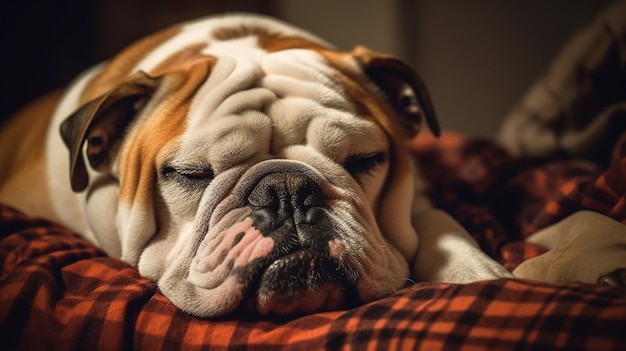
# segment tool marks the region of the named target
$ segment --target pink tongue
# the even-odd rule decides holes
[[[235,238],[241,237],[240,241],[233,245],[228,255],[234,259],[234,266],[244,266],[255,259],[265,257],[270,254],[274,246],[274,242],[272,238],[263,236],[260,231],[252,226],[252,219],[246,217],[243,221],[233,224],[226,232],[226,241],[232,244],[236,241]]]

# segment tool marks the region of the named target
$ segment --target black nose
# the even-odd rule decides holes
[[[276,240],[286,240],[292,244],[305,248],[327,247],[327,243],[332,237],[331,230],[329,230],[326,210],[327,200],[320,186],[310,177],[302,173],[281,172],[264,175],[252,189],[248,196],[248,202],[253,210],[251,215],[254,221],[254,226],[267,236],[271,236]]]
[[[291,173],[272,173],[263,177],[252,190],[248,197],[248,201],[251,206],[256,209],[262,209],[273,212],[278,216],[276,220],[281,221],[292,217],[296,223],[305,223],[314,221],[314,211],[310,210],[327,205],[326,201],[320,186],[314,182],[311,178],[303,174]]]

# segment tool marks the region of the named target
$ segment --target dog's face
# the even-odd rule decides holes
[[[87,86],[81,99],[86,103],[63,123],[62,134],[71,151],[72,189],[87,191],[87,213],[93,213],[91,221],[116,223],[115,229],[92,225],[103,247],[139,268],[140,273],[153,281],[176,306],[192,314],[205,317],[224,315],[240,306],[262,313],[290,314],[340,308],[385,296],[404,286],[409,276],[408,262],[416,255],[417,236],[409,222],[414,182],[404,142],[417,131],[423,109],[433,130],[438,128],[426,96],[416,75],[399,60],[360,48],[347,52],[335,51],[309,35],[265,18],[229,17],[199,21],[158,34],[133,46],[109,63]]]

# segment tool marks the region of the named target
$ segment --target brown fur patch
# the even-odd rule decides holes
[[[159,153],[169,143],[183,134],[187,126],[187,115],[195,93],[208,77],[213,66],[216,61],[214,57],[206,57],[202,60],[197,59],[191,67],[167,73],[162,84],[168,84],[163,88],[168,91],[153,111],[148,111],[150,116],[142,120],[135,126],[123,145],[121,150],[120,167],[122,181],[120,185],[120,200],[128,204],[139,204],[150,207],[152,203],[155,183],[159,165],[157,163]]]
[[[289,36],[282,35],[281,33],[273,32],[269,29],[264,27],[244,25],[227,27],[216,29],[212,34],[215,39],[225,41],[238,39],[253,36],[258,37],[258,46],[270,53],[288,49],[294,49],[298,48],[316,50],[314,51],[327,50],[324,46],[301,37]]]
[[[193,64],[197,59],[202,57],[206,58],[207,56],[202,54],[202,50],[206,48],[209,45],[206,43],[197,43],[180,50],[167,58],[154,68],[149,74],[156,77],[163,74],[169,71],[175,70],[181,66],[188,66]]]
[[[325,51],[329,49],[317,43],[311,41],[304,38],[298,37],[283,36],[270,34],[265,36],[259,37],[259,45],[265,50],[269,52],[275,52],[283,50],[294,49],[307,49],[315,51]]]
[[[176,35],[181,31],[181,27],[170,27],[138,41],[133,44],[121,52],[111,60],[101,72],[88,83],[81,96],[80,103],[81,105],[100,96],[105,94],[115,87],[128,76],[131,70],[153,50],[164,42],[170,39]]]
[[[390,154],[391,163],[394,168],[390,170],[393,174],[387,179],[393,179],[398,176],[404,174],[410,174],[410,166],[406,160],[408,160],[408,154],[405,135],[400,128],[396,114],[382,97],[379,97],[374,90],[373,84],[358,70],[350,53],[326,50],[321,52],[331,67],[335,68],[337,78],[341,83],[344,88],[344,92],[358,115],[363,118],[374,122],[380,126],[386,133],[391,147]]]
[[[212,37],[217,40],[224,41],[233,40],[247,37],[252,36],[265,36],[271,34],[268,28],[259,26],[241,25],[236,25],[238,26],[224,27],[216,29],[212,33]]]
[[[47,138],[47,131],[54,109],[62,94],[60,90],[48,94],[22,109],[2,127],[0,137],[0,201],[8,203],[31,215],[55,219],[56,215],[50,205],[48,184],[46,180],[46,171],[45,146]]]

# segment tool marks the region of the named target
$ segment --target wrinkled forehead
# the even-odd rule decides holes
[[[304,49],[292,49],[270,53],[265,52],[253,47],[248,48],[250,55],[240,55],[220,54],[224,46],[235,46],[241,51],[236,42],[226,42],[221,45],[206,49],[205,53],[216,56],[217,60],[206,83],[200,88],[192,106],[191,123],[202,123],[209,117],[219,118],[224,116],[241,114],[248,110],[267,111],[278,100],[301,103],[314,102],[321,107],[346,109],[344,93],[336,78],[337,72],[328,66],[325,59],[318,52]],[[251,40],[247,38],[241,41]]]
[[[234,162],[239,162],[264,148],[264,153],[277,155],[282,150],[291,145],[309,145],[324,154],[340,159],[351,151],[342,146],[354,144],[368,137],[372,147],[382,148],[385,138],[378,125],[369,118],[358,115],[337,76],[338,72],[329,66],[325,58],[316,51],[299,49],[292,49],[269,53],[257,53],[256,59],[246,56],[219,56],[207,81],[198,91],[190,107],[188,127],[181,139],[182,150],[209,156],[211,163],[219,163],[219,158],[227,157]]]
[[[280,35],[271,34],[277,28],[269,29],[251,23],[236,27],[220,26],[219,22],[214,24],[214,28],[207,28],[206,24],[192,23],[184,26],[180,32],[145,58],[137,68],[148,72],[167,71],[168,66],[177,66],[176,58],[180,56],[187,60],[195,56],[216,57],[207,79],[199,85],[189,104],[185,131],[177,142],[187,152],[206,153],[220,144],[234,145],[244,138],[266,138],[271,140],[269,153],[294,144],[312,144],[323,152],[330,153],[337,152],[337,141],[371,136],[376,136],[375,140],[383,139],[381,130],[373,117],[358,110],[342,82],[346,80],[346,73],[336,67],[351,68],[357,73],[356,65],[348,53],[339,53],[330,49],[320,40],[291,27],[280,28]]]
[[[255,60],[245,57],[219,56],[208,80],[199,90],[191,106],[189,114],[189,133],[197,131],[205,133],[221,126],[226,126],[240,118],[250,117],[265,118],[272,124],[274,136],[287,143],[296,143],[302,141],[310,123],[324,123],[338,127],[359,127],[359,123],[354,121],[356,112],[337,77],[338,72],[328,65],[325,58],[318,53],[310,50],[293,49],[261,55]],[[369,123],[361,123],[363,127]]]

